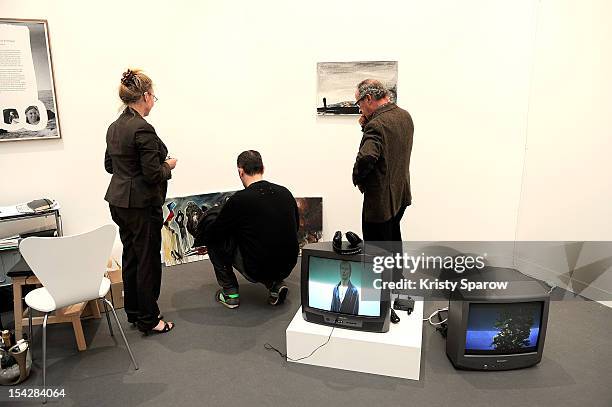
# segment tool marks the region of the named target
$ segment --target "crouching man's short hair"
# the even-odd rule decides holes
[[[248,150],[243,152],[238,156],[237,161],[237,167],[242,168],[247,175],[252,175],[259,174],[263,173],[264,168],[262,159],[261,155],[258,151],[252,150]]]

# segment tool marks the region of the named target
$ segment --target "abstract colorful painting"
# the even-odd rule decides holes
[[[198,221],[201,214],[210,208],[225,202],[235,191],[227,192],[211,193],[184,197],[168,198],[163,206],[163,214],[164,222],[162,228],[162,259],[166,266],[191,262],[204,259],[206,252],[205,248],[193,248],[194,236],[188,231],[195,229],[191,226]]]
[[[193,247],[194,237],[192,233],[202,213],[213,207],[223,203],[236,192],[230,191],[180,197],[168,198],[163,207],[163,214],[164,222],[162,228],[162,260],[166,266],[187,263],[207,258],[207,252],[206,247]],[[318,242],[322,235],[322,197],[309,197],[307,198],[296,198],[300,218],[299,221],[298,240],[301,248],[308,243]]]

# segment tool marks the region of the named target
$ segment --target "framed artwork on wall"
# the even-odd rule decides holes
[[[16,141],[38,139],[54,139],[61,138],[49,37],[47,20],[0,19],[0,141]]]
[[[391,102],[396,103],[397,97],[398,61],[356,61],[352,62],[317,62],[317,115],[359,115],[359,109],[355,104],[355,91],[358,83],[365,79],[375,79],[381,81],[390,91]]]

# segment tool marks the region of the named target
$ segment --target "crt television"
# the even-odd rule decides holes
[[[308,322],[370,332],[385,332],[389,331],[390,311],[390,294],[388,290],[381,288],[384,281],[389,281],[389,272],[373,273],[373,257],[387,253],[373,246],[366,245],[364,253],[353,255],[342,255],[334,252],[330,242],[320,242],[307,245],[302,249],[301,272],[301,300],[303,317]]]
[[[541,361],[546,332],[549,307],[549,291],[543,283],[522,274],[512,269],[489,267],[477,276],[472,276],[469,281],[491,281],[508,282],[506,290],[475,290],[471,291],[459,289],[453,292],[449,302],[446,352],[449,359],[456,368],[474,370],[509,370],[533,366]]]

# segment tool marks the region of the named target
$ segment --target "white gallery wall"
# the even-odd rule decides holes
[[[538,21],[534,68],[528,120],[527,146],[525,158],[525,171],[517,234],[518,240],[612,240],[612,29],[610,25],[612,2],[605,0],[591,0],[583,2],[568,0],[544,0],[541,5],[541,11]]]
[[[330,239],[336,229],[360,231],[361,195],[351,184],[351,171],[361,135],[356,117],[316,117],[316,63],[322,61],[399,60],[398,103],[413,115],[415,131],[411,168],[414,199],[402,222],[404,239],[415,240],[612,239],[610,162],[610,71],[612,35],[605,19],[612,10],[608,1],[543,0],[501,1],[483,0],[423,2],[419,1],[314,1],[308,2],[268,1],[202,2],[122,1],[91,2],[24,0],[0,3],[0,15],[7,18],[37,18],[48,19],[62,139],[0,143],[0,207],[48,195],[62,204],[65,234],[79,233],[111,220],[103,197],[110,178],[103,168],[106,129],[118,114],[117,84],[127,66],[144,68],[154,81],[159,101],[148,119],[179,162],[169,186],[169,196],[239,189],[234,158],[244,149],[257,149],[263,154],[267,179],[287,186],[297,196],[323,196],[325,238]]]
[[[530,95],[527,138],[524,165],[524,179],[517,226],[517,240],[586,241],[585,243],[566,243],[553,250],[555,243],[547,250],[525,244],[516,254],[523,266],[520,270],[612,306],[612,252],[609,244],[588,241],[612,241],[612,114],[612,30],[608,19],[612,14],[612,2],[605,0],[593,0],[585,2],[546,0],[541,2],[538,17],[531,91]]]

